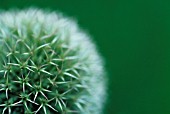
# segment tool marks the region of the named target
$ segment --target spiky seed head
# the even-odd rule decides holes
[[[29,9],[21,11],[15,11],[1,12],[0,15],[0,113],[5,114],[7,113],[12,114],[62,114],[100,114],[103,102],[105,98],[105,81],[102,61],[97,52],[94,45],[90,40],[88,35],[78,28],[76,23],[72,20],[63,16],[59,13],[50,12],[51,13],[35,9]]]

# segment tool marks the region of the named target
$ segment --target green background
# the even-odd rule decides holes
[[[170,114],[170,1],[160,0],[0,0],[0,9],[20,8],[24,8],[30,6],[36,6],[40,8],[47,8],[53,10],[58,10],[64,13],[69,16],[74,17],[78,20],[79,25],[84,29],[90,34],[92,35],[93,39],[98,47],[98,49],[104,58],[106,62],[106,69],[108,73],[108,100],[105,106],[104,114]]]

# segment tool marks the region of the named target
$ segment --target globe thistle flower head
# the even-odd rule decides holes
[[[0,113],[4,114],[8,113],[13,114],[51,114],[100,114],[105,97],[105,82],[103,66],[101,58],[96,50],[95,46],[89,38],[89,36],[80,29],[74,21],[58,13],[41,11],[36,9],[29,9],[21,11],[15,11],[1,12],[0,15],[0,75]]]

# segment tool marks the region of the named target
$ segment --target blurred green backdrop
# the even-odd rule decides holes
[[[90,34],[91,34],[101,53],[105,59],[106,63],[106,67],[108,74],[109,79],[108,90],[108,100],[105,106],[104,114],[170,114],[170,0],[160,0],[0,0],[0,9],[23,8],[31,6],[35,6],[41,8],[48,8],[52,10],[58,10],[64,13],[69,16],[74,17],[78,20],[79,25],[84,29]]]

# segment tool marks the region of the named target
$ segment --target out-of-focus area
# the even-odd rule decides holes
[[[91,35],[106,63],[105,68],[108,75],[108,99],[105,105],[104,114],[170,114],[170,6],[169,8],[170,1],[166,0],[71,0],[8,0],[0,0],[0,9],[5,10],[13,8],[13,9],[17,8],[22,9],[32,6],[53,11],[60,11],[67,15],[76,19],[81,27]]]

